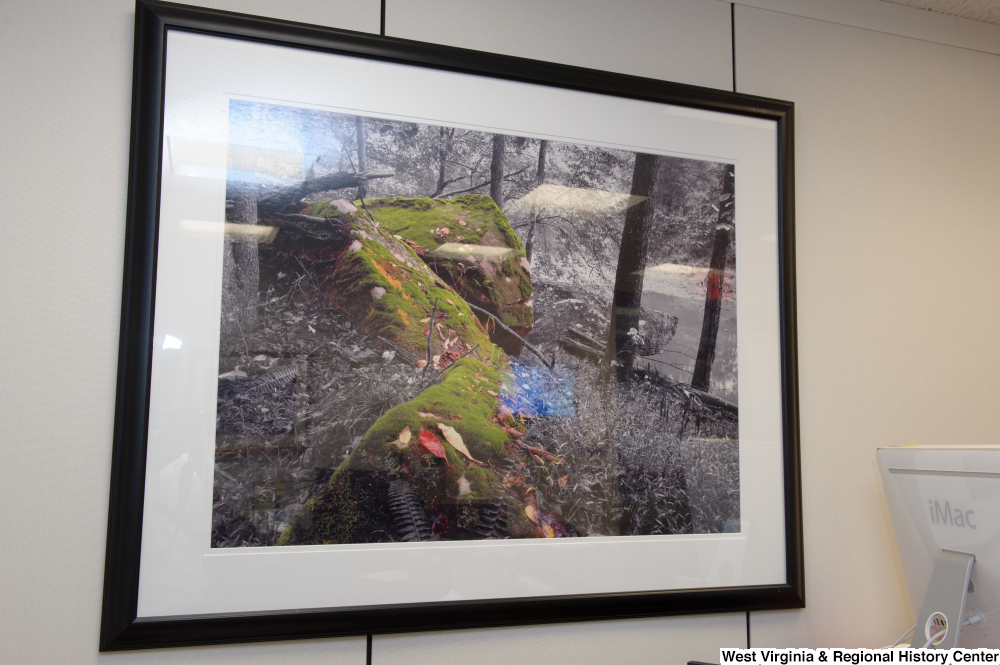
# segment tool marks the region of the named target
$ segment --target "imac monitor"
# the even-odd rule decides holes
[[[960,629],[958,646],[1000,648],[1000,447],[915,447],[879,448],[876,455],[891,521],[914,616],[919,618],[935,566],[944,549],[975,555],[965,602],[963,620],[980,613],[986,620]],[[918,627],[913,646],[921,646],[921,627]]]

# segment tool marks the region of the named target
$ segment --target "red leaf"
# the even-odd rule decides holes
[[[446,459],[446,455],[444,449],[439,440],[433,433],[425,429],[421,428],[419,435],[419,440],[421,444],[427,451],[440,458]]]

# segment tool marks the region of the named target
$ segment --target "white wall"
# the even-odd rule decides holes
[[[993,416],[1000,398],[997,382],[1000,273],[993,261],[1000,234],[994,197],[1000,139],[996,113],[1000,99],[1000,29],[871,0],[740,0],[734,16],[738,91],[790,99],[797,104],[798,273],[807,610],[752,614],[753,645],[877,646],[897,637],[911,620],[879,502],[873,448],[890,443],[995,442]],[[14,663],[364,663],[365,638],[105,654],[97,653],[112,431],[128,150],[133,17],[131,0],[0,1],[0,425],[0,523],[7,542],[0,550],[0,661]],[[387,0],[387,34],[723,88],[733,85],[730,4],[714,0],[550,0],[473,3],[456,0]],[[718,647],[745,645],[745,614],[717,615],[375,637],[372,662],[483,663],[682,662],[718,659]],[[197,4],[373,32],[379,29],[379,0],[221,0]]]

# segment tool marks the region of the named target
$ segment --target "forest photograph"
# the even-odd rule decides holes
[[[211,544],[215,548],[496,539],[637,536],[740,532],[740,528],[735,172],[734,164],[633,151],[587,142],[509,134],[233,99],[229,113]]]

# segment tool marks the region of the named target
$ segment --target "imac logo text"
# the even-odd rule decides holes
[[[950,502],[945,501],[943,508],[937,500],[928,499],[929,509],[931,521],[934,524],[948,525],[963,528],[977,529],[977,525],[973,523],[974,510],[963,511],[958,508],[951,509]]]

